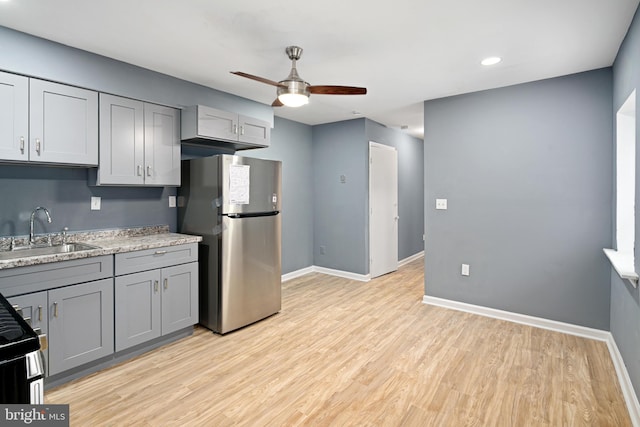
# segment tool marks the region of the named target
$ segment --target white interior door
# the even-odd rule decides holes
[[[370,272],[372,278],[397,270],[398,260],[398,184],[397,153],[396,148],[376,143],[370,141],[369,160],[369,202],[370,210],[369,214]]]

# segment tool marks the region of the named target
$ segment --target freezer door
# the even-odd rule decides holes
[[[222,155],[221,189],[222,193],[222,214],[280,211],[281,181],[281,162],[268,160],[256,159],[232,155]]]
[[[220,291],[220,315],[219,332],[223,334],[262,319],[280,311],[281,301],[281,215],[276,215],[241,218],[223,217],[221,254]]]

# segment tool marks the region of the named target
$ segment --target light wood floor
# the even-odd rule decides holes
[[[222,337],[199,327],[193,336],[114,367],[47,392],[47,403],[70,403],[71,426],[165,426],[287,426],[292,425],[345,426],[631,426],[630,421],[609,354],[604,343],[422,304],[423,288],[423,260],[418,260],[389,275],[364,283],[314,273],[283,284],[283,308],[279,315]]]

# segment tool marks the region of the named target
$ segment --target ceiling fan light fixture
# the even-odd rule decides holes
[[[502,61],[502,58],[500,57],[495,56],[491,57],[488,57],[483,59],[481,62],[482,65],[487,66],[495,65]]]
[[[299,107],[308,104],[310,94],[307,83],[298,78],[295,80],[287,80],[280,82],[283,86],[278,87],[277,96],[279,101],[286,106],[291,107]]]
[[[286,106],[291,107],[299,107],[308,104],[309,100],[309,96],[299,93],[283,93],[278,96],[278,100]]]

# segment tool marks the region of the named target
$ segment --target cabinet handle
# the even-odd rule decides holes
[[[154,292],[156,292],[157,294],[158,290],[159,284],[158,280],[155,280],[154,283]]]
[[[137,176],[141,176],[141,165],[137,165]]]
[[[146,166],[146,173],[148,177],[151,177],[152,175],[151,171],[151,167],[150,166]]]
[[[12,307],[21,317],[23,314],[22,308],[18,305],[12,305]]]
[[[237,134],[238,132],[238,128],[237,124],[234,124],[233,127],[233,134]]]
[[[42,305],[38,306],[38,321],[42,321],[42,306],[40,306]]]
[[[26,323],[30,326],[32,326],[32,321],[31,317],[30,317],[26,316],[28,317],[23,317],[23,321],[24,319]]]
[[[24,137],[20,137],[20,150],[22,154],[24,154],[25,144],[25,139]]]
[[[36,138],[36,151],[39,156],[41,153],[41,142],[39,138]]]
[[[244,126],[240,126],[240,135],[244,135]]]
[[[154,252],[156,253],[154,254],[159,255],[163,255],[167,253],[167,250],[159,250]]]
[[[164,280],[164,289],[167,290],[168,288],[168,280],[166,277]]]
[[[58,317],[58,303],[56,302],[53,303],[54,309],[54,317]]]

